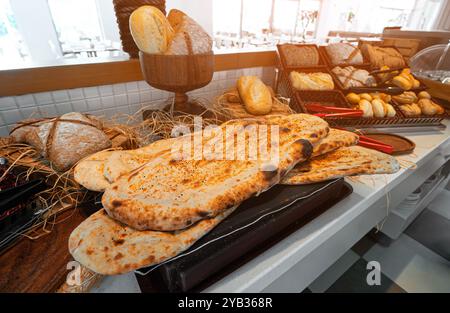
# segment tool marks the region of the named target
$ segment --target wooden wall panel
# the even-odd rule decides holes
[[[67,65],[47,67],[0,71],[0,97],[56,90],[95,86],[143,80],[141,72],[139,61],[135,59],[127,61],[96,63],[92,64],[72,65]],[[221,71],[245,68],[258,67],[275,66],[277,58],[276,51],[263,51],[259,52],[244,52],[238,53],[216,54],[215,59],[215,71]]]

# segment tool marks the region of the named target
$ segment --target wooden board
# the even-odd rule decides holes
[[[6,70],[0,71],[0,97],[7,96],[14,96],[32,93],[103,85],[136,81],[143,80],[139,60],[135,59],[124,61],[104,62],[81,64],[70,64],[55,66]],[[214,72],[244,68],[276,66],[277,56],[276,51],[269,51],[260,51],[229,53],[223,53],[215,55],[215,63]]]
[[[395,155],[400,155],[413,153],[416,146],[414,142],[405,137],[393,134],[385,133],[365,133],[364,135],[372,139],[377,140],[386,144],[393,146],[394,150],[392,154]]]
[[[52,232],[48,235],[34,241],[26,238],[22,238],[14,245],[0,255],[0,292],[13,292],[17,293],[30,292],[37,292],[41,293],[54,292],[63,284],[69,271],[66,269],[67,263],[73,260],[68,250],[68,239],[72,230],[76,228],[86,217],[80,210],[72,211],[72,210],[62,214],[59,220],[68,219],[55,226]]]

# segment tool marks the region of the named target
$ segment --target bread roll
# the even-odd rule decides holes
[[[391,104],[386,104],[387,112],[386,117],[387,117],[391,118],[396,116],[396,112],[394,108]]]
[[[357,94],[353,93],[349,93],[346,97],[346,98],[349,102],[350,103],[356,105],[358,104],[361,99]]]
[[[364,99],[370,102],[371,101],[373,100],[372,96],[370,94],[366,93],[363,93],[359,95],[361,99]]]
[[[358,108],[364,112],[363,115],[363,117],[368,118],[372,118],[374,115],[371,103],[367,100],[363,99],[359,102]]]
[[[420,101],[419,99],[418,105],[424,115],[428,115],[429,116],[442,114],[444,113],[444,109],[442,107],[431,100],[429,99],[421,99]]]
[[[401,104],[410,104],[415,103],[419,100],[418,99],[415,93],[411,91],[407,92],[404,92],[403,94],[391,97],[394,99],[394,100]]]
[[[212,39],[209,35],[198,23],[181,11],[175,9],[170,11],[168,18],[169,22],[175,31],[173,38],[169,44],[166,54],[171,55],[182,55],[203,54],[211,52],[213,43]]]
[[[139,8],[132,13],[130,17],[130,27],[131,33],[136,44],[141,51],[151,54],[163,54],[167,50],[169,43],[174,35],[174,31],[163,13],[155,7],[146,5]]]
[[[401,75],[400,75],[398,76],[397,76],[392,79],[392,83],[397,86],[403,89],[404,90],[409,90],[413,88],[413,82],[412,82],[407,78]]]
[[[402,105],[399,107],[403,114],[405,114],[406,117],[415,117],[421,115],[422,112],[421,111],[420,107],[415,103],[411,104],[406,104]]]
[[[385,109],[382,101],[378,99],[376,99],[372,101],[372,109],[375,117],[380,118],[386,117],[385,116]]]
[[[425,91],[423,91],[419,93],[418,96],[421,99],[431,99],[431,95],[427,92]]]
[[[273,103],[271,93],[269,89],[258,77],[254,76],[243,76],[239,78],[237,85],[240,97],[244,104],[246,110],[250,113],[254,115],[263,115],[267,114],[271,112]]]

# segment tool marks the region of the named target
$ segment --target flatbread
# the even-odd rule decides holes
[[[225,123],[222,127],[233,125],[242,127],[262,125],[279,125],[279,163],[263,170],[268,161],[259,159],[253,160],[177,160],[172,157],[172,153],[164,154],[127,174],[121,176],[111,187],[106,189],[102,202],[105,209],[111,217],[138,230],[147,230],[170,231],[183,229],[204,218],[213,217],[251,197],[267,190],[279,182],[281,178],[297,164],[310,158],[314,144],[329,134],[329,126],[325,121],[317,117],[304,114],[295,114],[287,116],[268,116],[263,118],[238,120]],[[222,135],[218,138],[214,136],[202,144],[209,144],[214,140],[223,140]],[[246,145],[236,146],[236,150],[245,149],[249,144],[246,136]],[[239,133],[229,133],[228,137],[238,137]],[[234,140],[227,140],[224,146],[230,142]]]
[[[105,161],[112,155],[118,152],[114,151],[102,151],[88,157],[81,161],[75,166],[74,171],[74,177],[75,181],[84,187],[90,190],[100,192],[104,191],[110,184],[103,174],[104,170]]]
[[[129,172],[144,164],[148,160],[166,151],[170,151],[171,145],[178,138],[170,138],[172,139],[160,140],[155,142],[145,147],[136,150],[116,151],[102,151],[92,155],[79,162],[74,169],[74,178],[77,183],[90,190],[99,192],[103,192],[121,175]]]
[[[337,129],[331,129],[329,135],[321,140],[319,144],[316,146],[314,148],[312,157],[316,157],[325,154],[343,147],[353,146],[358,144],[359,138],[357,134],[350,132]]]
[[[297,166],[285,176],[281,183],[287,185],[300,185],[316,183],[339,178],[349,176],[375,174],[392,174],[397,172],[400,168],[398,161],[393,157],[383,153],[374,150],[368,149],[358,146],[342,148],[335,151],[315,158],[308,162]]]
[[[145,147],[136,150],[122,151],[112,154],[105,162],[103,174],[110,184],[114,182],[122,175],[128,173],[150,161],[154,158],[171,151],[172,144],[181,138],[171,138],[153,142],[153,143]]]
[[[155,265],[176,256],[186,250],[234,211],[233,207],[212,219],[203,220],[184,230],[172,233],[151,231],[137,231],[110,218],[104,210],[97,212],[80,224],[72,233],[69,239],[69,251],[76,261],[92,271],[104,275],[117,275],[127,273],[141,268]]]

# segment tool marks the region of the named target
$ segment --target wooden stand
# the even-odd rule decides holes
[[[201,88],[207,85],[211,82],[214,71],[214,56],[213,52],[197,55],[170,55],[148,54],[140,51],[140,62],[143,75],[149,85],[155,88],[175,93],[173,111],[195,114],[199,114],[200,106],[190,102],[186,93],[193,90]],[[172,109],[171,107],[166,109]]]

